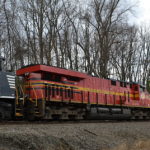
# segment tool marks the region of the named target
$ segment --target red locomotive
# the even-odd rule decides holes
[[[150,95],[147,91],[146,88],[136,83],[130,83],[95,77],[82,73],[70,70],[50,66],[42,65],[31,65],[17,70],[16,74],[23,77],[23,83],[24,87],[22,88],[23,94],[24,114],[28,119],[32,119],[38,117],[44,119],[51,119],[55,118],[60,119],[81,119],[89,117],[92,113],[95,114],[101,118],[106,117],[114,117],[143,118],[150,118]]]

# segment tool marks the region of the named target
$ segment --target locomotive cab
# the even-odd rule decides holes
[[[79,79],[77,78],[69,77],[65,75],[60,75],[55,73],[51,73],[43,71],[38,71],[40,72],[32,73],[26,73],[24,76],[24,81],[23,81],[25,85],[24,90],[25,93],[24,94],[26,98],[31,99],[31,98],[35,100],[42,99],[58,99],[60,100],[63,96],[64,94],[65,99],[68,99],[73,98],[73,86],[78,84]],[[67,87],[67,85],[70,85],[70,88]],[[65,86],[66,84],[66,88]],[[46,89],[46,93],[45,91]]]

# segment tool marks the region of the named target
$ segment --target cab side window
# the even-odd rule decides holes
[[[44,73],[43,76],[43,80],[53,81],[57,82],[61,82],[61,78],[60,75],[57,75],[48,73]]]
[[[138,87],[136,85],[134,89],[136,91],[138,91]]]
[[[116,81],[112,80],[111,81],[111,85],[117,86],[116,85]]]
[[[51,78],[50,74],[46,73],[43,75],[43,80],[50,80],[50,76]]]

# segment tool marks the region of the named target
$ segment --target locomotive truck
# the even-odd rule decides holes
[[[0,118],[9,120],[19,118],[31,120],[40,119],[76,119],[74,120],[81,119],[120,119],[118,118],[127,119],[150,119],[150,95],[144,86],[138,84],[133,82],[127,82],[119,81],[111,79],[105,79],[91,76],[87,74],[79,72],[56,67],[38,64],[34,65],[26,66],[16,71],[17,80],[15,80],[15,74],[11,72],[6,72],[1,69],[0,72],[0,77],[1,81],[0,88]]]

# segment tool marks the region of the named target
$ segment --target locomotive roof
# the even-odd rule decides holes
[[[37,72],[42,71],[46,72],[59,74],[69,76],[75,77],[83,79],[88,77],[88,76],[87,74],[75,71],[62,68],[55,67],[53,66],[41,65],[37,64],[39,65],[34,65],[26,66],[16,71],[16,74],[19,76],[21,76],[25,74],[26,73]]]

